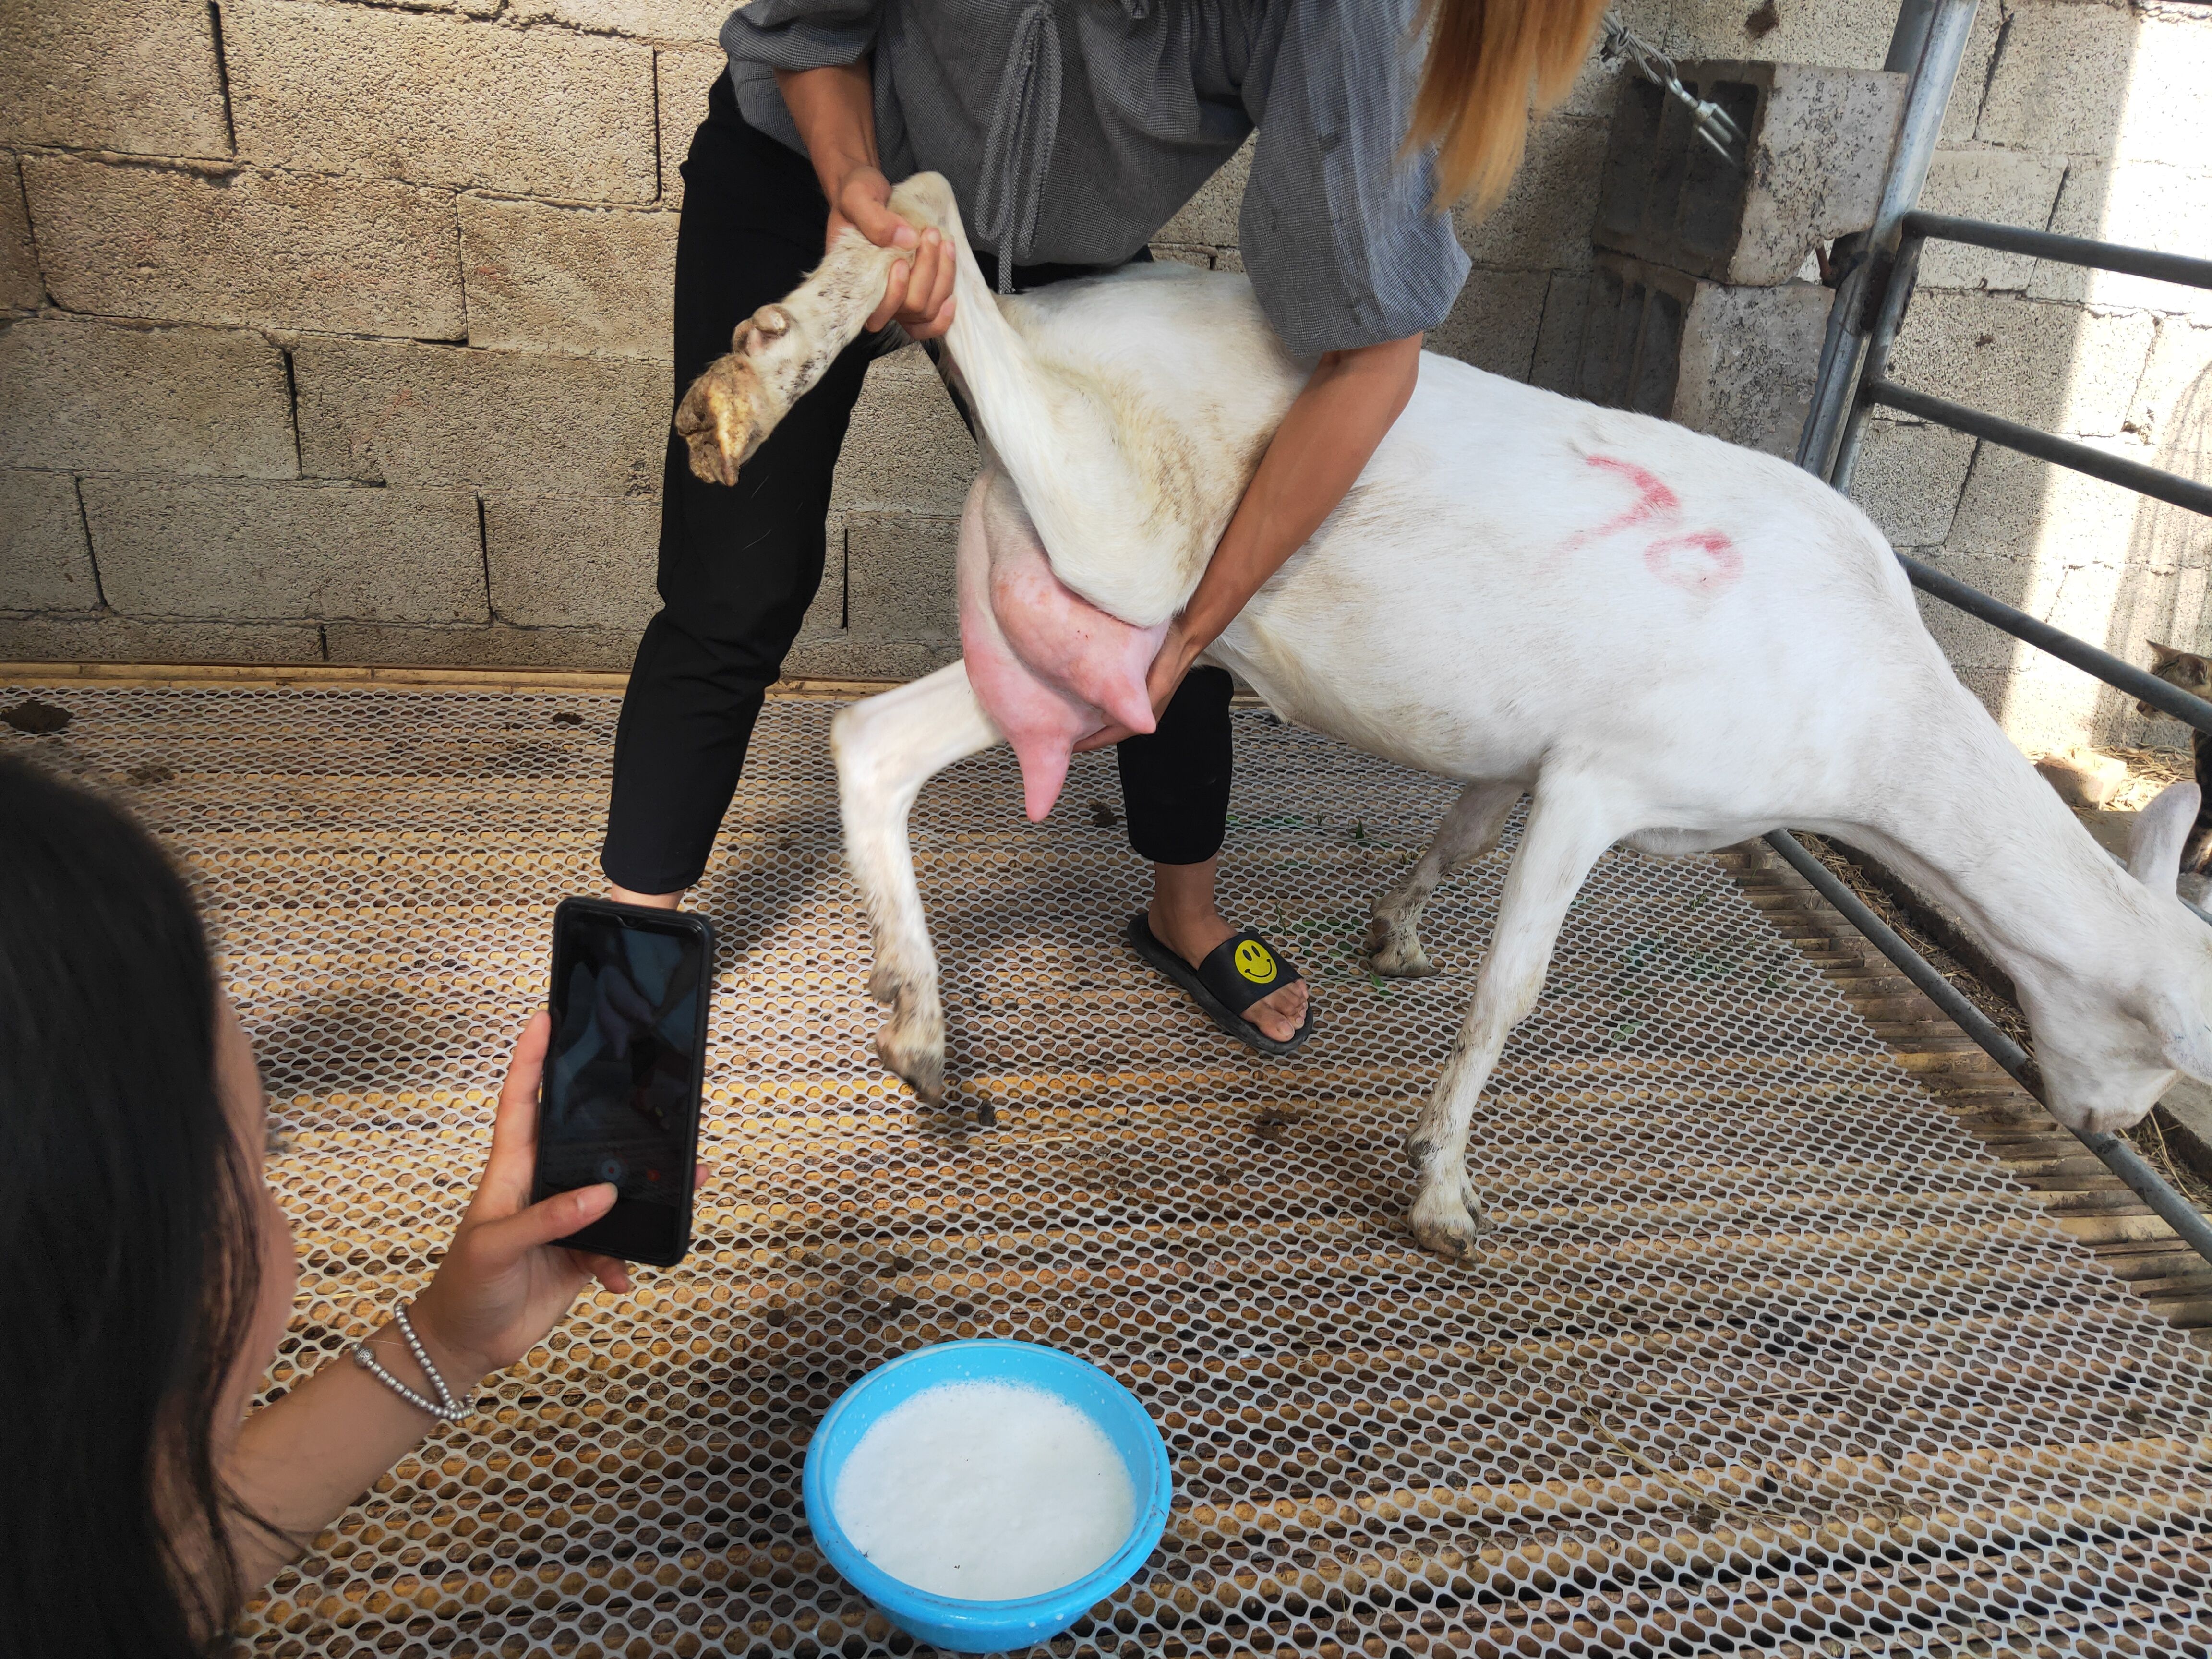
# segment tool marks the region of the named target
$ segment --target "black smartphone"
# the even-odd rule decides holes
[[[714,950],[713,928],[700,916],[586,898],[569,898],[556,909],[550,1003],[553,1028],[540,1093],[535,1175],[535,1198],[605,1182],[617,1185],[620,1196],[606,1215],[561,1243],[623,1260],[665,1267],[678,1263],[689,1249]]]

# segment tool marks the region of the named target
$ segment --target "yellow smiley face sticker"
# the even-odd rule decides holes
[[[1268,983],[1277,977],[1278,970],[1274,959],[1266,947],[1256,941],[1249,939],[1239,943],[1234,953],[1233,960],[1239,973],[1249,981],[1257,984]]]

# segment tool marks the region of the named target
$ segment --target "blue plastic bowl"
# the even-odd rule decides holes
[[[1024,1647],[1059,1635],[1132,1577],[1157,1544],[1167,1523],[1171,1489],[1170,1467],[1163,1439],[1142,1404],[1103,1370],[1047,1346],[1005,1340],[973,1340],[933,1346],[889,1362],[855,1382],[834,1404],[809,1443],[804,1463],[803,1499],[812,1535],[835,1568],[896,1626],[920,1640],[957,1652],[986,1653]],[[1028,1598],[989,1601],[964,1600],[927,1592],[890,1576],[863,1556],[837,1522],[832,1501],[845,1462],[868,1429],[890,1410],[928,1388],[955,1382],[999,1382],[1048,1392],[1082,1410],[1104,1432],[1124,1462],[1134,1498],[1134,1521],[1123,1546],[1096,1570],[1066,1586]]]

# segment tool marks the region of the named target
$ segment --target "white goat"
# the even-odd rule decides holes
[[[1478,1235],[1464,1155],[1474,1106],[1510,1029],[1534,1007],[1565,913],[1593,862],[1617,840],[1655,855],[1708,851],[1788,824],[1835,836],[1884,860],[1955,909],[2015,981],[2057,1115],[2077,1128],[2109,1130],[2136,1122],[2179,1072],[2212,1080],[2212,933],[2173,896],[2178,855],[2197,806],[2194,785],[2175,785],[2142,817],[2129,872],[2108,859],[1957,680],[1919,621],[1907,583],[1880,534],[1858,509],[1798,469],[1658,420],[1589,405],[1425,355],[1414,397],[1346,501],[1206,653],[1255,688],[1282,718],[1468,786],[1406,882],[1376,902],[1368,945],[1378,973],[1429,974],[1416,927],[1427,897],[1450,868],[1491,851],[1522,793],[1533,799],[1462,1036],[1408,1141],[1418,1173],[1412,1230],[1431,1249],[1463,1255]],[[1005,737],[1017,747],[1032,818],[1057,796],[1072,744],[1114,716],[1150,730],[1142,675],[1165,623],[1185,601],[1306,368],[1283,353],[1242,276],[1158,264],[997,300],[970,258],[949,187],[923,173],[894,192],[894,208],[960,252],[950,362],[979,421],[986,461],[963,515],[958,559],[965,662],[845,710],[834,726],[848,853],[876,929],[872,994],[892,1006],[878,1051],[928,1102],[943,1097],[944,1010],[906,832],[908,811],[928,776]],[[732,349],[695,384],[678,417],[700,476],[725,481],[863,324],[895,257],[849,231],[800,289],[738,328]]]

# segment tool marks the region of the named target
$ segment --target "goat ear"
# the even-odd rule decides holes
[[[2174,895],[2181,854],[2202,803],[2201,790],[2193,781],[2179,781],[2167,787],[2139,815],[2130,834],[2128,865],[2130,873],[2155,892]]]
[[[2162,670],[2188,654],[2156,641],[2146,641],[2154,653],[2154,672]]]
[[[2177,1035],[2167,1037],[2160,1047],[2166,1063],[2200,1082],[2212,1083],[2212,1030],[2199,1015],[2194,1022]]]

